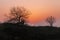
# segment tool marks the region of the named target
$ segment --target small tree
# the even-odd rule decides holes
[[[8,22],[15,22],[23,24],[26,23],[26,20],[29,16],[30,12],[28,11],[23,7],[13,7],[10,11],[10,13],[9,15],[11,16],[7,17],[10,19],[6,21]]]
[[[55,22],[55,18],[52,16],[51,16],[47,18],[46,21],[46,22],[50,24],[51,28]]]

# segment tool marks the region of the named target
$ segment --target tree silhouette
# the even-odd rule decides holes
[[[51,28],[55,22],[55,18],[52,16],[51,16],[47,18],[46,21],[46,22],[50,24]]]
[[[26,20],[29,16],[30,12],[28,11],[23,7],[14,7],[10,10],[10,14],[9,15],[11,16],[7,17],[10,19],[6,22],[14,22],[23,24],[27,22]]]

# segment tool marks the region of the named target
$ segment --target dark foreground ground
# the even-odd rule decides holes
[[[22,25],[18,26],[17,25],[13,25],[7,24],[9,25],[4,24],[6,25],[0,25],[1,26],[0,29],[0,40],[60,40],[60,28],[54,27],[45,26],[45,27],[40,26],[38,27],[31,27],[33,26],[29,27],[31,26]]]

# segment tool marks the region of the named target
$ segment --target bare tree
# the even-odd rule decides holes
[[[46,22],[50,24],[51,28],[55,22],[55,18],[52,16],[51,16],[47,18],[46,21]]]
[[[9,15],[11,16],[7,17],[10,19],[6,22],[12,22],[10,21],[15,22],[23,24],[26,23],[26,20],[29,16],[30,12],[28,11],[23,7],[14,7],[10,10],[10,14]]]

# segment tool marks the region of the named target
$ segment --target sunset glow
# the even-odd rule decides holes
[[[56,22],[55,26],[58,26],[56,25],[60,26],[59,23],[60,25],[60,0],[0,0],[0,21],[2,21],[6,20],[4,16],[6,13],[8,14],[10,10],[11,7],[17,6],[21,6],[27,8],[25,9],[29,9],[27,10],[32,12],[30,13],[32,13],[28,19],[29,21],[29,23],[36,24],[36,25],[40,24],[45,25],[46,23],[45,24],[45,19],[49,16],[54,16],[56,18]]]

